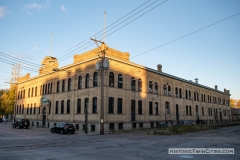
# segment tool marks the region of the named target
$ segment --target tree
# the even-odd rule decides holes
[[[9,90],[6,90],[0,93],[3,93],[0,96],[0,114],[4,115],[11,114],[11,116],[14,112],[15,99],[16,95],[16,85],[12,85]]]
[[[236,101],[235,106],[236,108],[240,108],[240,99]]]
[[[236,100],[231,98],[230,101],[230,106],[231,108],[235,108]]]

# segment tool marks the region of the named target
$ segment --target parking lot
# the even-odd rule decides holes
[[[31,160],[54,159],[200,159],[240,159],[240,126],[236,126],[206,131],[191,133],[180,135],[146,135],[146,133],[134,133],[112,134],[99,135],[98,133],[90,133],[86,135],[81,132],[76,132],[73,135],[69,134],[63,135],[54,133],[50,133],[49,129],[43,128],[13,129],[10,124],[0,123],[0,160],[31,159]],[[187,154],[183,155],[177,154],[168,154],[168,148],[234,148],[235,154],[221,155],[221,154],[199,155]]]

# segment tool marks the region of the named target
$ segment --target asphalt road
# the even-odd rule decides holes
[[[46,160],[69,159],[73,160],[78,159],[110,159],[108,160],[117,159],[165,159],[197,159],[205,160],[209,159],[214,160],[222,160],[229,159],[240,160],[240,126],[229,127],[225,128],[211,130],[180,135],[172,135],[168,136],[162,135],[147,135],[144,133],[134,133],[112,134],[99,135],[98,133],[86,135],[81,132],[77,132],[71,136],[71,134],[63,135],[50,133],[49,129],[41,128],[18,129],[14,129],[9,125],[0,123],[0,160]],[[168,148],[234,148],[234,154],[168,154]]]

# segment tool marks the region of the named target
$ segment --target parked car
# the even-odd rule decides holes
[[[2,122],[2,118],[0,118],[0,124]]]
[[[27,119],[18,119],[13,123],[12,127],[15,128],[19,128],[17,129],[24,128],[28,129],[28,128],[30,124],[30,121]]]
[[[58,123],[53,127],[50,129],[51,133],[56,133],[54,132],[64,134],[66,133],[69,133],[74,134],[75,130],[75,128],[73,124],[63,123],[65,122],[61,122],[59,123]]]
[[[10,121],[6,118],[3,118],[2,121],[4,122],[8,122]]]

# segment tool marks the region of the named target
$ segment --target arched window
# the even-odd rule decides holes
[[[71,78],[69,78],[68,81],[68,91],[71,91]]]
[[[123,88],[123,78],[121,74],[119,74],[118,77],[118,88]]]
[[[109,86],[114,87],[114,74],[115,73],[111,72],[109,74]]]
[[[138,79],[138,91],[140,91],[141,93],[142,89],[142,80],[140,79]]]
[[[171,88],[172,87],[168,86],[168,95],[171,96]]]
[[[25,98],[25,88],[23,91],[23,98]]]
[[[40,95],[42,95],[42,84],[40,87]]]
[[[20,91],[18,91],[18,99],[20,99]]]
[[[155,82],[154,91],[155,94],[158,94],[158,86],[157,82]]]
[[[33,97],[34,90],[33,86],[32,88],[31,97]]]
[[[191,101],[191,91],[189,89],[189,98]]]
[[[65,90],[65,80],[63,80],[62,83],[62,92],[66,91]]]
[[[35,96],[37,96],[37,85],[35,88]]]
[[[166,120],[172,119],[171,118],[170,113],[170,109],[169,102],[165,102],[165,110]]]
[[[164,85],[163,87],[164,95],[167,95],[167,88],[165,84]]]
[[[57,81],[57,87],[56,92],[59,93],[59,87],[60,83],[61,82]]]
[[[47,94],[47,84],[45,84],[45,94]]]
[[[50,88],[50,94],[52,94],[52,83],[51,81]]]
[[[176,86],[175,90],[176,98],[178,98],[178,88]]]
[[[182,91],[180,87],[179,90],[179,98],[182,98]]]
[[[188,99],[188,91],[186,89],[185,94],[185,98]]]
[[[83,76],[79,75],[78,80],[78,89],[82,89],[82,77]]]
[[[93,86],[98,86],[98,72],[94,72],[93,81]]]
[[[136,85],[135,79],[133,76],[131,79],[131,90],[135,91],[135,83]]]
[[[89,88],[89,74],[86,74],[85,83],[85,88]]]
[[[50,83],[48,83],[48,91],[47,91],[49,95],[50,93]]]
[[[196,100],[196,92],[194,92],[194,100]],[[208,98],[209,98],[209,97],[208,96]]]
[[[64,114],[64,100],[62,100],[61,103],[61,114]]]
[[[44,90],[45,92],[45,85],[43,83],[42,94],[43,95],[45,94]]]
[[[149,83],[149,93],[153,93],[153,85],[151,81]]]
[[[28,90],[28,97],[30,97],[30,87]]]

